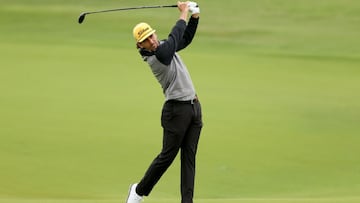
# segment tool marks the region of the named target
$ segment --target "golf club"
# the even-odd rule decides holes
[[[154,6],[143,6],[135,7],[121,8],[105,10],[94,11],[88,12],[84,12],[80,14],[78,21],[80,25],[84,20],[86,15],[91,14],[100,13],[109,12],[118,11],[129,10],[140,9],[157,8],[162,8],[173,7],[177,7],[177,5],[158,5]]]

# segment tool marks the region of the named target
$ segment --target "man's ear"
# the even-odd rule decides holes
[[[140,42],[137,42],[136,46],[138,47],[136,48],[144,48],[142,47]]]

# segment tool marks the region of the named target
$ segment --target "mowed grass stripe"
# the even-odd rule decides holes
[[[357,203],[360,201],[360,197],[354,197],[342,198],[337,198],[236,198],[214,199],[194,199],[194,202],[199,203]],[[48,199],[0,199],[0,203],[116,203],[123,202],[123,199],[114,199],[108,200],[110,199],[98,200],[84,200],[64,199],[60,200]],[[160,199],[152,198],[144,199],[144,203],[178,203],[180,199],[166,199],[158,198]]]

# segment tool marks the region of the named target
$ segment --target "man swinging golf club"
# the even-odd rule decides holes
[[[178,2],[177,5],[180,12],[180,16],[171,31],[167,39],[159,41],[155,32],[147,23],[139,23],[134,27],[133,32],[139,51],[144,61],[148,63],[154,75],[162,87],[166,100],[163,106],[161,118],[161,122],[163,129],[163,144],[161,152],[152,162],[141,181],[130,186],[129,194],[126,203],[140,203],[144,196],[148,196],[156,184],[174,160],[181,149],[181,203],[193,203],[194,184],[195,174],[195,160],[199,138],[202,126],[202,116],[200,104],[187,68],[178,54],[178,52],[188,46],[191,42],[196,32],[199,19],[200,10],[198,6],[195,2]],[[191,12],[191,16],[187,24],[187,20],[189,11]]]

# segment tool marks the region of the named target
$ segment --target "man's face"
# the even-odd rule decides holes
[[[159,40],[158,42],[157,35],[154,33],[151,35],[142,42],[141,42],[138,44],[140,48],[143,48],[149,51],[155,51],[159,45]]]

